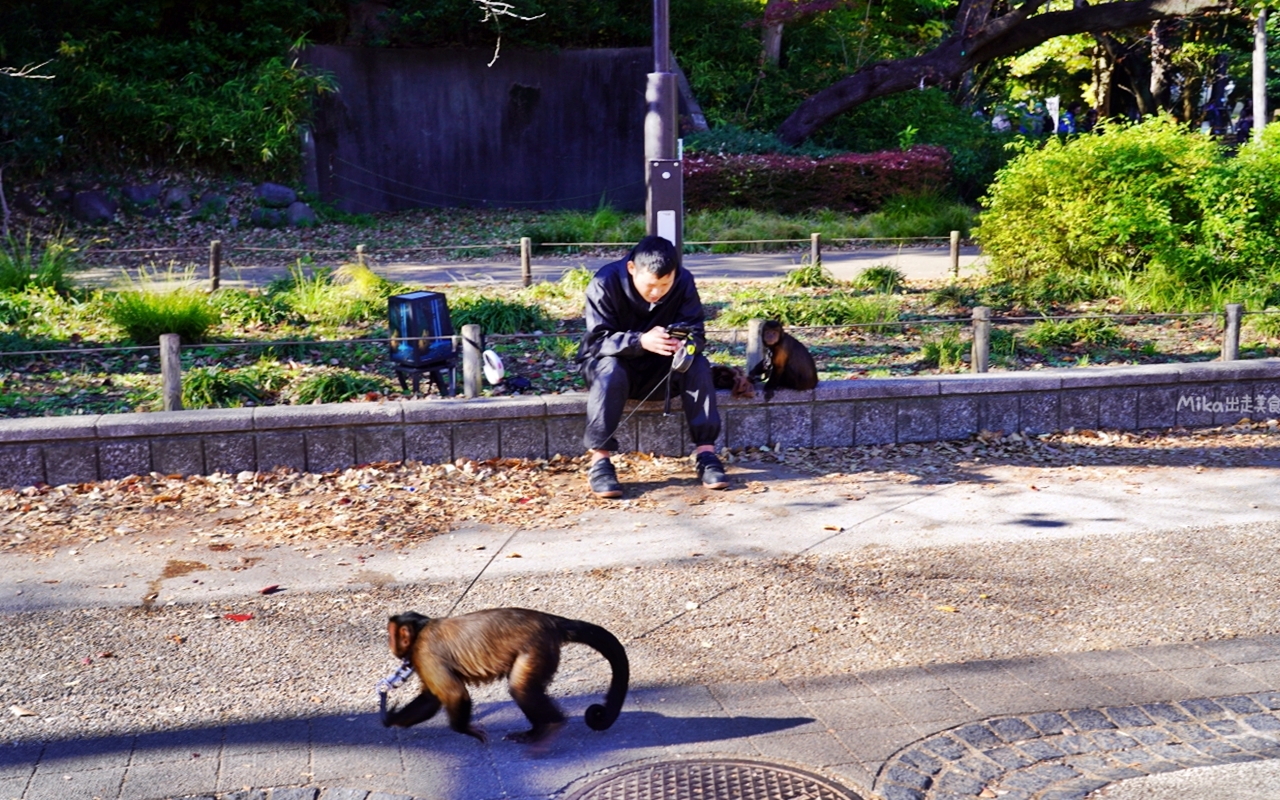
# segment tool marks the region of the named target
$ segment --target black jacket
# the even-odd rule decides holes
[[[647,353],[640,345],[640,336],[656,326],[668,327],[681,323],[693,330],[692,336],[701,351],[705,342],[705,319],[703,307],[692,274],[683,267],[677,267],[672,288],[658,303],[652,305],[637,292],[627,269],[627,263],[633,256],[629,255],[599,268],[586,290],[586,332],[579,348],[578,361],[584,361],[603,356],[636,357]]]

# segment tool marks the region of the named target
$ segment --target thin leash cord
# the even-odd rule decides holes
[[[633,642],[644,638],[688,614],[688,609],[674,615],[655,626],[639,634],[630,637],[625,641]],[[843,535],[846,531],[838,531],[822,538],[797,551],[793,555],[800,556],[833,539]],[[924,498],[916,498],[879,512],[858,523],[860,525],[891,513],[919,501]],[[740,581],[718,592],[705,600],[698,603],[698,607],[714,601],[727,594],[741,587],[744,583]],[[930,497],[944,490],[947,486],[942,486],[925,496]]]
[[[470,582],[459,596],[445,616],[451,616],[461,602],[492,563],[500,552],[509,544],[520,531],[518,529],[513,531]],[[670,369],[664,379],[658,382],[640,402],[646,402],[658,388],[669,383],[674,369]],[[641,405],[637,404],[636,408],[621,421],[610,434],[611,438],[619,428],[639,410]]]
[[[502,551],[519,532],[519,529],[513,531],[498,549],[497,549],[486,563],[470,582],[457,599],[449,611],[445,616],[451,616],[461,602],[467,595],[471,589],[496,558],[498,554]]]

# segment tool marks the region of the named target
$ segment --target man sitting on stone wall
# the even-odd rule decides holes
[[[673,397],[678,394],[695,448],[693,452],[699,478],[707,489],[724,489],[728,484],[724,468],[714,449],[721,428],[710,364],[702,353],[705,340],[705,314],[692,274],[680,265],[674,246],[663,237],[647,236],[624,258],[600,268],[586,290],[586,332],[577,353],[589,391],[584,444],[591,457],[588,479],[591,491],[599,497],[616,498],[623,494],[610,455],[619,448],[616,436],[627,399],[643,400],[655,396],[668,379]],[[698,349],[685,372],[673,370],[673,357],[685,342],[669,334],[682,328]]]

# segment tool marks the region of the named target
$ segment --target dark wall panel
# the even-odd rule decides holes
[[[618,209],[644,209],[643,144],[646,75],[652,65],[650,48],[548,52],[504,51],[491,68],[492,50],[408,50],[322,46],[307,50],[306,61],[334,73],[341,90],[319,100],[314,128],[313,181],[322,198],[351,213],[435,206],[595,209],[603,198]]]

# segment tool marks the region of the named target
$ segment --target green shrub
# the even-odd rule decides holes
[[[221,289],[211,297],[219,310],[224,321],[237,326],[272,326],[286,321],[291,315],[290,307],[280,295],[237,289]]]
[[[997,359],[1008,362],[1016,357],[1018,347],[1016,334],[1008,328],[992,326],[989,347],[989,354],[992,359]]]
[[[204,366],[184,370],[182,377],[182,401],[185,409],[239,407],[247,403],[260,403],[265,395],[249,374],[242,370],[227,369],[219,366]]]
[[[524,294],[535,301],[542,300],[557,300],[580,299],[594,275],[593,271],[584,266],[581,266],[564,271],[557,282],[541,282],[533,284],[524,290]]]
[[[966,285],[959,283],[950,283],[931,291],[928,296],[928,301],[931,305],[943,308],[963,308],[977,305],[975,291]]]
[[[874,331],[893,330],[892,326],[881,326],[877,324],[897,321],[899,314],[898,303],[889,295],[855,296],[844,294],[834,294],[826,297],[799,297],[779,296],[759,297],[751,294],[717,316],[717,322],[729,326],[744,327],[752,318],[775,319],[789,326],[816,326],[871,325]]]
[[[1249,328],[1254,331],[1260,336],[1271,339],[1280,338],[1280,308],[1268,307],[1264,313],[1249,314],[1245,318]]]
[[[1119,342],[1121,337],[1119,331],[1109,319],[1084,319],[1056,320],[1046,319],[1035,323],[1026,333],[1025,338],[1032,345],[1041,349],[1072,346],[1077,343],[1092,347],[1112,346]]]
[[[934,333],[926,336],[921,347],[921,360],[927,365],[946,371],[954,371],[965,367],[963,356],[969,352],[969,343],[962,340],[959,330],[954,326],[949,326],[939,334]]]
[[[977,235],[990,259],[990,273],[998,280],[1024,284],[1054,272],[1065,274],[1128,273],[1143,271],[1153,262],[1164,266],[1190,282],[1203,284],[1205,261],[1198,245],[1208,181],[1222,161],[1216,144],[1208,138],[1188,131],[1167,115],[1136,124],[1110,123],[1098,134],[1064,140],[1052,138],[1040,149],[1027,148],[1000,171],[988,194]]]
[[[343,368],[325,368],[298,381],[290,390],[291,400],[296,404],[329,403],[343,402],[375,392],[384,394],[390,387],[390,383],[386,378]]]
[[[342,265],[335,273],[320,267],[307,276],[299,263],[291,270],[292,281],[283,288],[275,286],[268,294],[274,290],[289,308],[311,323],[338,326],[371,322],[384,319],[386,314],[386,298],[398,290],[397,285],[380,277],[366,267],[353,264]]]
[[[825,268],[820,263],[816,264],[806,264],[788,272],[782,280],[784,286],[792,288],[819,288],[836,286],[837,282]]]
[[[885,265],[875,265],[865,269],[855,278],[854,283],[856,287],[876,292],[891,293],[901,290],[905,282],[905,273],[891,266]]]
[[[540,348],[549,356],[561,361],[571,361],[576,358],[579,347],[579,339],[571,337],[558,336],[542,337],[539,341]]]
[[[539,330],[546,330],[552,326],[552,322],[540,305],[490,297],[472,291],[464,290],[452,295],[449,299],[450,317],[455,330],[460,330],[461,326],[468,324],[477,324],[485,334],[518,333],[527,333]]]
[[[61,294],[69,292],[73,286],[69,273],[78,267],[78,252],[72,245],[72,240],[54,236],[45,240],[42,247],[34,247],[32,234],[29,230],[24,240],[20,241],[10,236],[0,246],[0,292],[20,292],[30,287],[51,289]]]
[[[161,335],[170,333],[178,335],[184,343],[202,342],[209,331],[218,323],[220,316],[218,309],[208,294],[192,285],[189,273],[186,282],[173,287],[159,286],[152,276],[145,275],[129,288],[119,291],[107,303],[107,315],[113,323],[123,329],[134,342],[141,345],[156,345]]]

